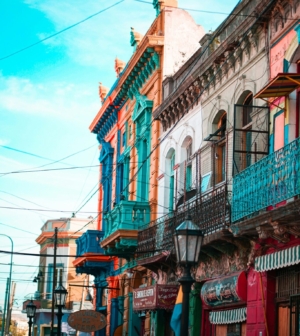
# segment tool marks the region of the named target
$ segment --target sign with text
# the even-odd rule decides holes
[[[180,286],[172,285],[154,285],[156,286],[151,286],[133,289],[133,309],[136,311],[163,309],[168,310],[172,310],[174,307],[178,292]]]
[[[98,312],[91,310],[83,310],[73,313],[71,313],[68,318],[68,324],[73,328],[78,331],[87,332],[92,332],[103,329],[106,325],[107,324],[106,317],[102,314]]]

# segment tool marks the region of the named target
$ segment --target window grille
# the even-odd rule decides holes
[[[281,299],[285,299],[288,300],[290,296],[296,294],[300,293],[300,265],[295,265],[297,266],[283,268],[278,270],[277,272],[276,279],[276,297]]]
[[[300,336],[300,295],[294,295],[290,297],[290,336]]]
[[[269,154],[269,107],[260,107],[248,105],[240,105],[236,104],[234,107],[234,123],[233,156],[233,176],[242,171],[264,157]]]

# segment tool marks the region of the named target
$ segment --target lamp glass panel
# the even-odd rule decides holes
[[[196,264],[198,262],[201,248],[203,239],[203,235],[199,235],[201,236],[197,236],[197,240],[198,242],[195,254],[195,260]]]
[[[177,236],[178,242],[179,256],[178,261],[181,262],[185,262],[187,257],[186,251],[187,247],[187,236],[185,235],[179,235]]]
[[[59,306],[64,307],[65,305],[67,295],[67,291],[64,289],[56,289],[54,293],[55,293],[55,302],[56,306]]]
[[[57,294],[57,298],[56,303],[58,306],[64,306],[65,302],[66,294],[62,293],[58,293],[60,294]]]
[[[197,236],[193,236],[195,235],[191,236],[188,236],[187,254],[187,261],[190,262],[194,262],[195,260],[195,256],[197,245]]]
[[[30,303],[26,306],[26,311],[27,317],[34,317],[36,312],[36,307],[32,302]]]

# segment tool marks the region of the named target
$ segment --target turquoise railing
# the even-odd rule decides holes
[[[104,238],[106,238],[118,230],[138,230],[145,224],[150,222],[150,207],[148,202],[144,202],[128,201],[123,200],[118,204],[109,212],[105,215],[106,227],[106,233]]]
[[[232,222],[236,222],[244,218],[250,217],[259,211],[278,204],[295,196],[300,195],[300,137],[281,149],[267,156],[238,174],[233,178],[232,213]]]
[[[93,230],[87,230],[83,235],[76,240],[77,247],[76,254],[78,258],[86,253],[98,253],[103,254],[104,252],[100,245],[101,240],[103,239],[104,233],[103,231]]]

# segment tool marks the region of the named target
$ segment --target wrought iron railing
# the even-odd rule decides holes
[[[176,227],[184,221],[187,214],[191,215],[193,222],[207,235],[229,227],[230,221],[230,206],[228,189],[226,184],[224,184],[203,194],[198,194],[189,201],[182,205],[175,211],[156,220],[151,222],[148,226],[139,231],[138,236],[138,246],[136,251],[138,255],[138,257],[143,258],[155,255],[157,253],[167,251],[175,253],[174,249],[173,236]]]
[[[233,178],[232,217],[232,222],[238,221],[244,218],[250,217],[259,211],[271,206],[275,206],[281,202],[287,200],[300,194],[300,137],[281,149],[267,156],[238,174]]]
[[[173,245],[173,236],[176,217],[172,214],[168,214],[153,221],[145,228],[138,232],[138,242],[137,253],[139,258],[144,258],[163,251],[168,251],[172,249]]]

